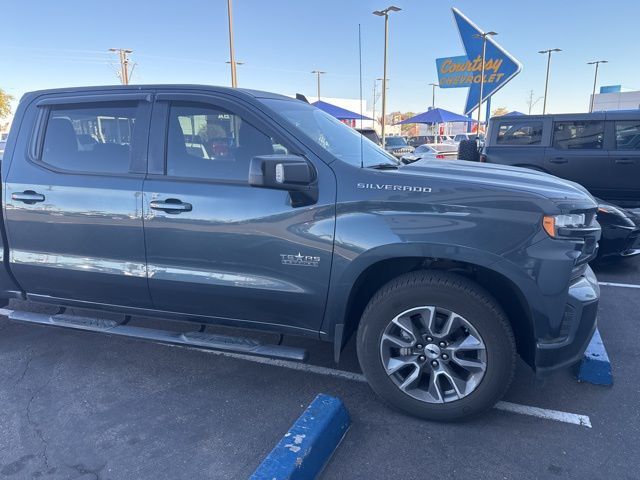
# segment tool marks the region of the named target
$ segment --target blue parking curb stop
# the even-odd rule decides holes
[[[592,338],[586,350],[583,358],[580,364],[578,374],[578,380],[598,385],[613,385],[613,380],[610,361],[598,329],[596,329]]]
[[[296,480],[301,479],[310,480],[315,478],[322,470],[346,433],[351,422],[348,412],[340,399],[320,393],[312,402],[252,475],[250,480]]]

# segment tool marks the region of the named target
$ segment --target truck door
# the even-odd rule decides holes
[[[145,230],[150,291],[155,308],[201,316],[217,317],[218,321],[238,324],[258,322],[290,327],[292,331],[303,329],[316,330],[320,327],[324,310],[331,268],[335,215],[335,180],[328,166],[301,149],[292,138],[254,108],[225,96],[165,94],[158,93],[153,115],[149,172],[144,188]],[[248,182],[250,162],[253,156],[290,153],[304,155],[318,174],[319,195],[316,201],[297,206],[287,191],[251,187]]]
[[[640,119],[635,115],[636,119],[629,119],[630,115],[626,118],[616,119],[607,123],[612,124],[614,137],[610,156],[611,167],[616,187],[607,192],[607,195],[603,197],[612,201],[622,201],[634,206],[640,205]],[[622,113],[616,113],[622,118]]]
[[[152,98],[147,93],[113,95],[53,96],[36,98],[27,111],[6,177],[4,193],[4,216],[7,228],[10,266],[17,281],[29,295],[46,299],[51,297],[138,307],[150,307],[150,299],[147,284],[142,218],[142,188],[146,163],[146,148]]]
[[[562,120],[554,122],[551,146],[546,149],[545,156],[545,169],[552,174],[581,184],[593,195],[598,196],[611,187],[613,183],[610,167],[609,154],[605,147],[605,128],[604,115],[600,119],[598,114],[590,114],[591,120]]]

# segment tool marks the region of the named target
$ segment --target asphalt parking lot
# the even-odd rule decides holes
[[[309,347],[311,367],[299,370],[206,352],[96,334],[17,324],[0,318],[0,407],[3,413],[0,425],[0,478],[109,479],[247,478],[318,392],[341,397],[353,418],[353,425],[322,475],[327,479],[417,478],[422,477],[524,479],[553,478],[599,479],[603,478],[638,479],[637,459],[640,452],[640,360],[637,330],[640,308],[639,289],[606,285],[602,287],[599,327],[613,366],[614,386],[604,387],[578,383],[569,369],[541,382],[522,364],[505,401],[589,417],[592,428],[494,409],[473,421],[457,424],[437,424],[408,417],[384,407],[357,375],[340,375],[332,361],[331,345],[288,339],[284,342]],[[640,285],[640,257],[620,263],[597,267],[600,282]],[[338,370],[358,373],[354,348],[351,344]]]

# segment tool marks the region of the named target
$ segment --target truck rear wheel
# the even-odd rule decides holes
[[[489,293],[473,282],[461,276],[445,272],[421,271],[403,275],[391,281],[375,294],[364,311],[358,331],[357,348],[360,365],[373,390],[390,405],[412,415],[436,421],[460,420],[480,413],[494,405],[505,393],[514,374],[516,358],[515,340],[505,314]]]

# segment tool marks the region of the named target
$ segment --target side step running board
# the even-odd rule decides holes
[[[229,351],[251,355],[298,361],[306,361],[308,352],[302,348],[266,344],[254,339],[194,331],[182,333],[150,328],[131,326],[119,323],[114,320],[62,314],[53,315],[15,310],[8,314],[8,318],[13,321],[35,324],[55,326],[74,329],[105,333],[122,336],[149,340],[157,342],[195,347],[205,349]]]

